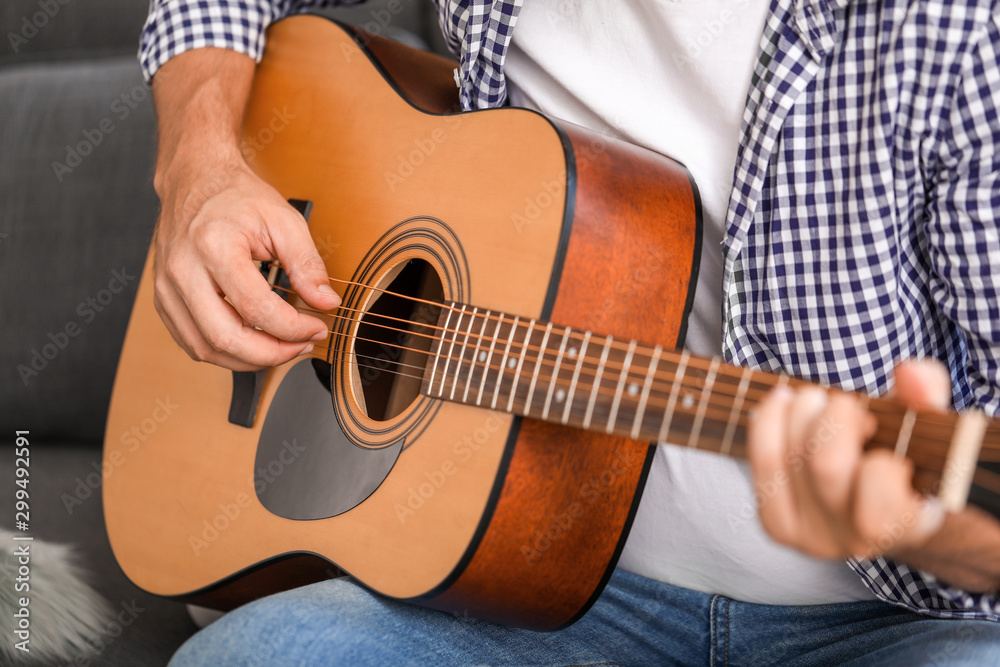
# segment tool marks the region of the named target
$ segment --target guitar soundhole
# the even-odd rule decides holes
[[[400,414],[418,397],[427,356],[437,332],[434,327],[440,312],[439,304],[443,298],[442,284],[435,270],[424,260],[412,259],[376,287],[384,291],[376,296],[361,319],[354,348],[355,387],[360,387],[363,398],[359,403],[369,418],[378,421],[386,421]]]

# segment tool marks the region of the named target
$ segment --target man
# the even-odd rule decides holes
[[[514,102],[622,137],[686,162],[702,190],[706,227],[701,273],[686,346],[697,353],[872,393],[894,390],[910,403],[997,410],[1000,405],[1000,272],[989,264],[1000,250],[999,10],[995,2],[924,3],[810,0],[592,3],[561,0],[440,1],[437,7],[448,44],[460,59],[458,81],[465,110]],[[589,614],[566,630],[545,635],[462,620],[378,598],[349,580],[330,581],[268,598],[236,611],[193,638],[176,656],[175,664],[659,664],[664,662],[965,663],[1000,663],[1000,525],[974,508],[951,515],[911,491],[909,463],[860,449],[872,423],[856,401],[812,391],[777,391],[760,407],[750,431],[750,466],[661,445],[617,574]],[[163,203],[157,236],[156,299],[163,321],[192,357],[240,370],[281,363],[305,352],[326,334],[322,322],[296,312],[267,290],[250,260],[279,256],[299,294],[315,309],[339,304],[304,225],[276,192],[253,175],[237,150],[239,125],[267,22],[318,2],[155,1],[141,51],[160,117],[160,149],[155,185]],[[892,371],[897,359],[935,357],[948,365],[905,364]]]

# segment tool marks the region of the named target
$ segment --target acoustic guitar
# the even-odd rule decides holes
[[[244,154],[252,168],[304,214],[343,306],[324,314],[331,336],[309,356],[257,373],[236,373],[190,360],[171,338],[153,309],[151,267],[148,260],[122,352],[107,427],[103,494],[107,529],[116,559],[132,582],[152,593],[225,610],[266,594],[347,573],[383,595],[442,610],[536,630],[563,628],[586,612],[611,574],[633,519],[656,441],[744,456],[747,415],[776,383],[796,381],[674,351],[682,343],[701,248],[698,191],[682,166],[658,154],[519,108],[456,113],[455,63],[312,16],[298,16],[271,26],[244,120]],[[868,401],[879,426],[868,447],[889,447],[914,461],[916,488],[940,494],[952,510],[963,506],[972,487],[987,506],[1000,478],[983,463],[1000,461],[1000,431],[979,413],[954,414],[911,410],[890,399]],[[277,262],[262,262],[263,277],[294,306],[304,308]]]

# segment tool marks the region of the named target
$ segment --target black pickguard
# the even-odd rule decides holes
[[[309,358],[299,362],[286,374],[273,399],[261,432],[254,467],[254,480],[257,497],[267,510],[281,517],[298,520],[324,519],[343,513],[357,506],[375,491],[392,469],[403,446],[403,439],[379,449],[369,449],[357,445],[345,435],[332,408],[329,388],[320,378],[323,369],[318,373]]]

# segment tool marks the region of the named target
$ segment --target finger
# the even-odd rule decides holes
[[[772,538],[786,544],[791,544],[799,530],[799,522],[786,463],[788,459],[788,435],[783,427],[774,426],[787,424],[787,415],[795,393],[786,387],[777,387],[754,410],[749,421],[747,435],[749,462],[754,478],[759,506],[758,511],[762,525]]]
[[[206,277],[202,280],[195,279],[181,294],[193,320],[209,349],[195,346],[195,352],[202,360],[223,365],[233,358],[257,368],[278,365],[312,350],[312,343],[292,342],[280,340],[265,332],[246,325],[237,311],[219,295],[212,283]]]
[[[937,498],[924,498],[912,489],[912,463],[898,460],[888,451],[873,451],[863,458],[858,472],[854,513],[856,541],[851,550],[854,554],[870,558],[904,548],[922,545],[939,530],[946,515]]]
[[[814,425],[820,417],[827,404],[827,391],[819,387],[804,387],[797,392],[789,407],[787,418],[788,448],[791,472],[796,474],[803,470],[807,462],[813,457],[817,443],[810,435]]]
[[[895,371],[895,382],[893,393],[910,405],[917,408],[925,408],[948,409],[951,398],[951,377],[945,366],[935,359],[926,359],[905,361],[897,365]]]
[[[283,219],[283,224],[269,226],[269,231],[275,251],[285,269],[293,288],[308,305],[319,310],[332,310],[340,305],[340,298],[331,286],[325,264],[322,259],[309,232],[306,220],[289,206],[288,213]]]
[[[855,398],[849,394],[838,393],[831,395],[821,417],[814,421],[805,450],[809,493],[821,505],[836,537],[845,531],[850,522],[848,511],[852,490],[862,455],[867,425],[866,415]]]
[[[158,261],[154,268],[154,307],[164,324],[175,341],[193,360],[201,360],[196,352],[195,348],[203,338],[200,331],[192,320],[182,299],[177,293],[165,272],[161,272],[161,267]]]
[[[174,322],[171,313],[172,309],[167,307],[165,303],[168,297],[161,297],[159,288],[154,291],[154,307],[159,316],[173,338],[178,344],[190,357],[194,358],[194,354],[192,348],[187,342],[185,334]]]
[[[261,366],[251,364],[213,349],[192,318],[180,296],[170,286],[162,286],[157,288],[154,298],[154,306],[171,335],[181,348],[194,360],[211,362],[231,370],[240,371],[257,370]]]
[[[301,342],[325,338],[327,331],[326,324],[322,320],[299,312],[272,289],[250,257],[248,249],[234,246],[218,250],[217,257],[208,268],[212,278],[243,320],[282,341]]]
[[[861,449],[840,441],[845,435],[843,425],[844,395],[830,393],[818,387],[803,388],[790,407],[787,426],[790,440],[792,485],[798,505],[801,528],[794,545],[814,556],[828,558],[843,555],[849,534],[850,522],[846,512],[854,470]]]

